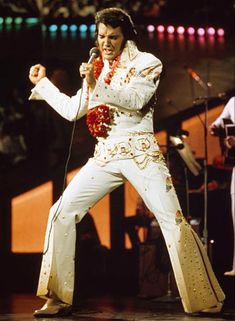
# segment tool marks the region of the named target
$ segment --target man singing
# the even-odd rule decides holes
[[[169,172],[153,132],[153,102],[162,69],[162,62],[152,54],[139,51],[136,44],[137,34],[130,16],[122,9],[111,8],[98,11],[95,17],[97,37],[96,41],[97,49],[92,50],[90,62],[80,65],[80,74],[84,79],[82,87],[72,98],[60,92],[48,79],[45,67],[39,64],[30,67],[29,78],[35,86],[32,91],[31,99],[43,99],[63,117],[72,122],[86,115],[88,129],[97,139],[94,155],[75,176],[56,203],[51,207],[48,223],[37,295],[47,300],[44,306],[33,314],[37,317],[51,317],[71,313],[74,289],[74,265],[76,230],[75,225],[79,223],[87,212],[103,197],[128,180],[135,188],[150,211],[155,215],[164,236],[185,312],[190,313],[198,311],[213,312],[220,312],[225,297],[212,270],[209,260],[202,244],[183,216]]]

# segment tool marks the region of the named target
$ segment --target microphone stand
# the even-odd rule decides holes
[[[208,250],[208,101],[210,98],[210,94],[209,96],[211,84],[210,83],[206,83],[199,78],[199,76],[197,80],[194,76],[193,79],[197,81],[200,86],[205,90],[206,94],[206,96],[201,98],[204,100],[204,121],[203,125],[204,129],[204,218],[203,223],[204,221],[202,240],[204,244],[206,251]]]

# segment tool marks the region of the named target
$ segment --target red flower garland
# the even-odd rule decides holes
[[[99,105],[87,112],[86,122],[89,130],[92,136],[97,137],[104,137],[104,138],[108,136],[108,132],[110,129],[111,122],[113,118],[111,114],[110,109],[108,106],[104,105]],[[111,69],[108,73],[104,79],[104,80],[106,84],[110,84],[110,83],[115,72],[119,64],[120,60],[120,55],[113,60],[111,67]],[[93,62],[95,78],[98,79],[98,78],[102,71],[104,64],[101,56],[97,57]]]
[[[100,56],[94,60],[93,63],[94,71],[95,79],[98,79],[99,75],[100,75],[104,65],[102,58],[102,56]]]
[[[104,82],[109,85],[115,72],[120,62],[120,56],[119,54],[110,64],[110,70],[107,74],[104,79]],[[93,61],[93,62],[95,78],[98,79],[99,76],[103,68],[104,64],[102,58],[102,56],[100,56]]]

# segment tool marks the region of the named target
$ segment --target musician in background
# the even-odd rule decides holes
[[[229,163],[233,166],[231,182],[231,209],[233,225],[234,236],[233,237],[234,241],[233,252],[233,264],[231,270],[224,273],[224,275],[231,276],[235,276],[235,96],[233,96],[227,103],[219,117],[214,121],[210,127],[210,131],[211,135],[218,136],[223,132],[222,136],[224,136],[224,143],[228,150],[228,156],[230,156],[230,160]],[[226,125],[227,122],[230,125]]]

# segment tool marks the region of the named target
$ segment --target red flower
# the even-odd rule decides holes
[[[108,136],[108,132],[110,129],[111,122],[113,118],[110,112],[110,108],[108,106],[104,105],[100,105],[96,107],[87,112],[86,122],[89,130],[92,136],[97,137],[106,137]]]

